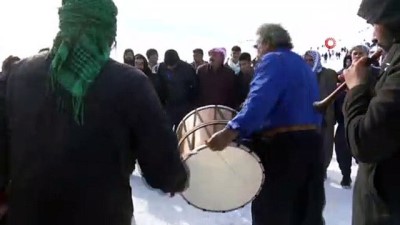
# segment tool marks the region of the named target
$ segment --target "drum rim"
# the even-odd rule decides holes
[[[264,185],[265,179],[265,169],[263,165],[259,156],[253,151],[249,148],[239,143],[232,143],[227,146],[234,147],[236,147],[251,154],[256,160],[262,172],[262,177],[261,184],[258,190],[254,196],[248,201],[246,202],[242,205],[231,209],[223,210],[215,210],[205,209],[198,206],[188,201],[184,195],[183,192],[178,194],[183,198],[183,200],[193,207],[206,212],[219,213],[225,213],[237,210],[243,208],[254,201],[254,200],[260,193]],[[190,154],[182,161],[185,162],[191,157],[195,155],[199,152],[204,150],[208,148],[208,146],[206,145],[200,145],[191,152],[195,152],[192,154]],[[190,175],[190,170],[189,173]]]
[[[200,111],[207,108],[214,108],[218,107],[219,108],[223,108],[228,110],[236,114],[238,113],[238,111],[234,109],[227,106],[221,105],[217,105],[218,104],[214,105],[208,105],[197,108],[193,110],[192,110],[185,115],[180,122],[176,128],[175,133],[178,134],[178,132],[183,124],[184,121],[189,117],[195,113],[195,112]]]

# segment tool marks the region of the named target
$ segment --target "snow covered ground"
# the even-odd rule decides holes
[[[144,184],[138,172],[136,172],[132,175],[131,182],[133,189],[133,199],[135,211],[134,214],[137,225],[251,225],[250,205],[238,210],[228,213],[210,213],[199,210],[189,205],[178,195],[172,198],[150,189]],[[352,189],[342,189],[340,182],[342,177],[336,159],[335,154],[328,172],[328,178],[325,183],[325,187],[327,204],[325,210],[324,215],[327,225],[347,225],[351,224]],[[341,69],[342,61],[333,59],[324,65],[337,71]],[[352,172],[352,179],[355,180],[357,170],[357,166],[353,161]]]
[[[238,210],[228,213],[210,213],[199,210],[189,205],[178,195],[172,198],[150,189],[144,184],[142,179],[136,171],[131,178],[133,190],[133,200],[135,209],[134,213],[137,225],[251,225],[250,205]],[[351,213],[352,189],[344,189],[340,186],[341,174],[335,156],[334,157],[328,171],[328,178],[325,183],[325,187],[327,202],[324,214],[327,225],[346,225],[351,224]],[[353,162],[352,173],[352,178],[354,181],[357,170],[357,166]]]

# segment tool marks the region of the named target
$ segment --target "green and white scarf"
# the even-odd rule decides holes
[[[71,96],[73,113],[75,121],[79,124],[83,124],[84,104],[84,99],[90,86],[95,80],[100,73],[104,65],[108,62],[112,44],[115,40],[117,29],[117,8],[112,0],[63,0],[62,6],[59,10],[59,26],[60,30],[55,39],[50,55],[52,59],[51,66],[51,86],[55,92],[59,88],[65,89]],[[60,99],[64,102],[66,99]]]

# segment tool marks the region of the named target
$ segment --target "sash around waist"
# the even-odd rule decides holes
[[[289,126],[279,127],[273,128],[263,132],[261,132],[261,136],[264,137],[270,138],[278,134],[286,133],[290,132],[305,131],[312,130],[316,130],[319,128],[315,125],[292,125],[294,126]]]

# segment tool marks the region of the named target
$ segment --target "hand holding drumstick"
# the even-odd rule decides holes
[[[206,144],[211,150],[216,151],[220,151],[224,149],[232,142],[238,137],[238,132],[230,129],[228,128],[226,128],[222,130],[215,133],[211,138],[206,141]]]

